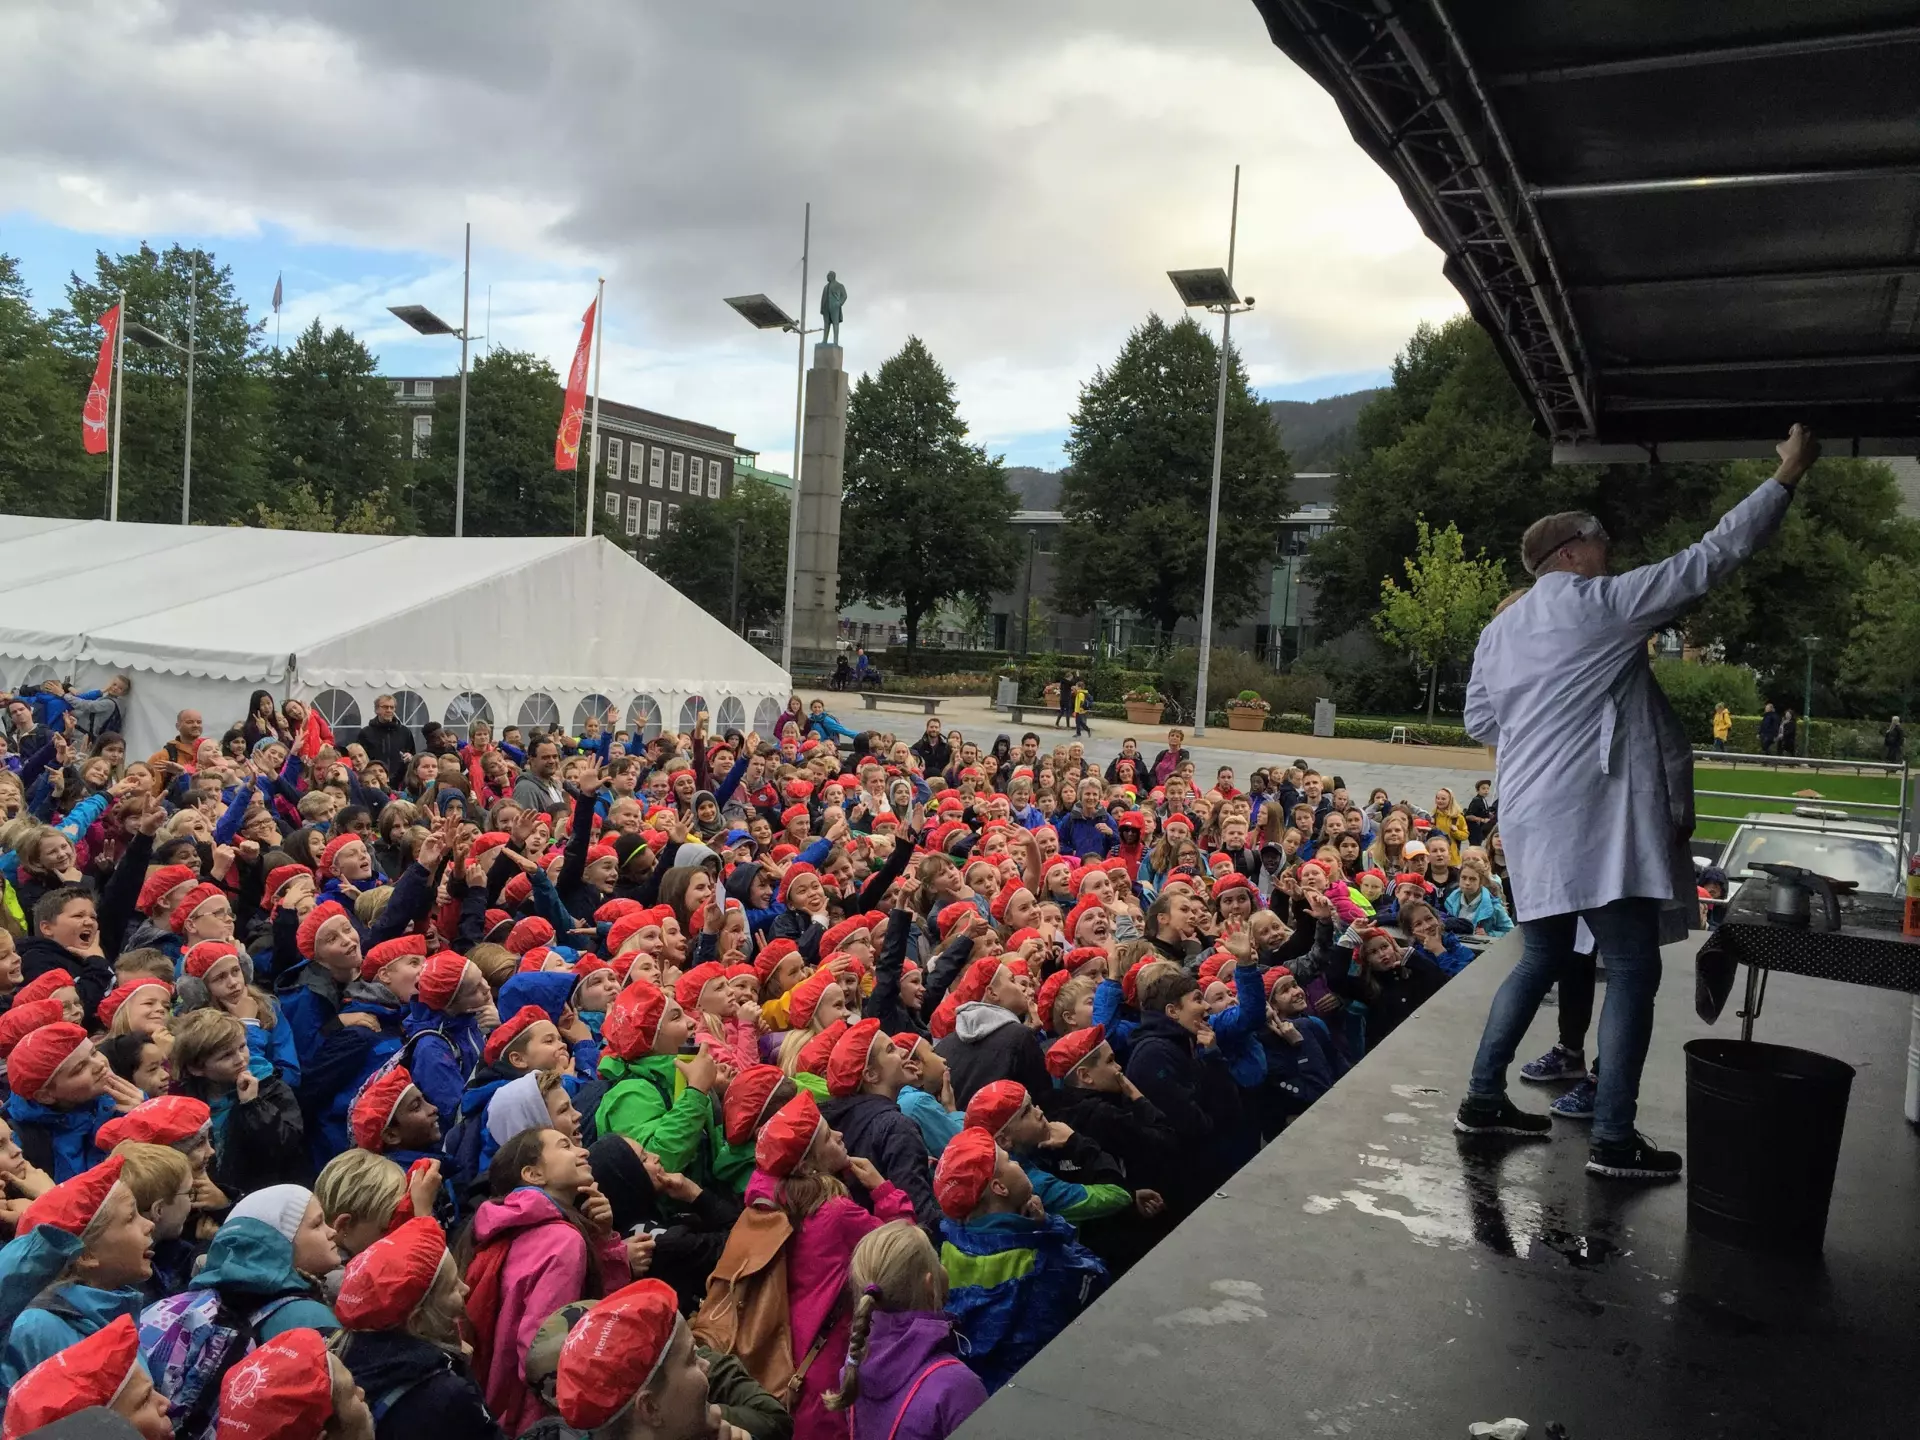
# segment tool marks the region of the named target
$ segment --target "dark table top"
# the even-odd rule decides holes
[[[1713,931],[1699,953],[1701,965],[1742,963],[1759,968],[1911,993],[1920,993],[1920,937],[1902,934],[1903,900],[1887,896],[1856,894],[1841,899],[1842,927],[1838,932],[1819,929],[1819,901],[1815,900],[1815,926],[1803,929],[1772,924],[1766,918],[1772,881],[1763,875],[1746,881],[1728,902],[1721,925]]]

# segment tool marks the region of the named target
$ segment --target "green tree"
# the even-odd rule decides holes
[[[1066,516],[1053,599],[1067,613],[1084,614],[1098,608],[1128,609],[1152,621],[1164,637],[1182,617],[1198,615],[1202,603],[1219,365],[1218,344],[1189,316],[1170,326],[1155,314],[1131,333],[1117,358],[1083,387],[1072,423],[1060,501]],[[1231,625],[1253,605],[1262,569],[1272,564],[1277,526],[1290,509],[1291,465],[1265,407],[1251,392],[1237,353],[1230,357],[1216,565],[1214,624]]]
[[[333,495],[319,496],[311,485],[303,481],[282,492],[280,508],[259,505],[247,523],[260,528],[374,535],[393,534],[397,528],[396,518],[385,508],[387,492],[379,491],[371,496],[358,499]],[[344,501],[347,507],[342,514],[335,515],[336,499]]]
[[[1920,568],[1905,560],[1884,558],[1873,561],[1856,599],[1856,618],[1839,662],[1840,678],[1862,698],[1890,702],[1894,712],[1910,716],[1914,694],[1920,690]]]
[[[739,625],[741,632],[776,621],[784,613],[789,507],[785,493],[759,479],[736,477],[729,492],[717,502],[682,505],[675,525],[647,544],[641,557],[649,567],[725,625],[732,621],[735,529],[739,531]]]
[[[554,441],[562,406],[562,388],[553,366],[531,353],[502,348],[482,354],[469,372],[464,533],[471,536],[560,535],[579,532],[578,504],[585,485],[585,474],[557,472],[553,466]],[[427,457],[414,466],[415,482],[409,506],[423,533],[452,534],[461,403],[457,386],[446,386],[436,401]]]
[[[1451,524],[1438,531],[1431,530],[1424,517],[1416,517],[1416,551],[1404,564],[1407,585],[1403,588],[1390,577],[1382,581],[1375,626],[1386,643],[1405,652],[1429,674],[1427,712],[1430,723],[1435,709],[1440,665],[1469,658],[1483,628],[1508,588],[1503,565],[1479,552],[1474,559],[1467,558],[1459,529]]]
[[[185,344],[191,312],[195,354],[191,521],[223,525],[251,514],[258,503],[271,499],[262,462],[266,390],[258,327],[234,292],[231,271],[206,251],[173,246],[162,253],[143,243],[136,251],[116,256],[97,251],[93,277],[69,276],[66,305],[48,316],[55,340],[78,368],[73,404],[77,415],[101,340],[95,319],[126,293],[128,318]],[[125,381],[120,515],[123,520],[177,523],[180,517],[186,382],[186,358],[168,347],[148,348],[129,340],[124,347]],[[85,457],[104,495],[110,456]]]
[[[265,463],[269,479],[278,494],[303,486],[326,508],[351,507],[370,500],[383,507],[381,496],[398,485],[402,423],[389,383],[378,376],[376,357],[353,335],[340,326],[325,332],[317,318],[289,347],[269,358],[270,396],[266,420],[268,442]]]
[[[0,253],[0,513],[103,517],[106,511],[106,456],[90,457],[82,449],[80,418],[90,372],[56,347],[50,326],[35,312],[14,258]]]
[[[1018,548],[1010,525],[1016,504],[1000,462],[968,442],[950,379],[918,337],[910,337],[900,352],[855,383],[849,402],[841,533],[842,598],[901,608],[907,636],[907,669],[911,670],[920,624],[944,602],[1003,589],[1012,581]]]

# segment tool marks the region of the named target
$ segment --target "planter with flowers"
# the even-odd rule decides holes
[[[1128,723],[1132,725],[1145,726],[1158,725],[1162,717],[1165,703],[1164,698],[1158,691],[1149,687],[1129,690],[1122,695],[1122,701],[1125,706]]]
[[[1255,690],[1247,689],[1225,703],[1225,708],[1229,729],[1236,731],[1261,731],[1272,708]]]

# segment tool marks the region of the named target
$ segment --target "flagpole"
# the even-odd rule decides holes
[[[590,539],[594,532],[595,481],[599,456],[599,428],[602,340],[604,321],[604,276],[598,280],[598,290],[595,305],[595,331],[593,343],[594,370],[593,379],[593,401],[589,435],[589,458],[584,535]]]
[[[109,521],[118,521],[119,481],[121,445],[121,423],[124,407],[124,373],[123,369],[126,293],[123,289],[120,293],[113,365],[114,409],[113,434],[111,448]]]

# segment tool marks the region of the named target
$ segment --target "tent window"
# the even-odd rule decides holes
[[[715,730],[722,734],[729,730],[745,731],[746,725],[746,713],[743,703],[736,697],[723,697],[715,717]]]
[[[315,696],[312,705],[333,731],[337,748],[342,748],[354,742],[361,727],[361,715],[357,702],[349,692],[339,689],[326,689]]]
[[[457,695],[448,704],[442,724],[461,744],[467,740],[471,724],[478,721],[491,725],[494,719],[489,701],[482,695],[472,692],[464,692]]]
[[[545,730],[559,725],[561,717],[557,704],[546,694],[537,692],[525,698],[518,710],[516,723],[525,731],[536,729]]]
[[[628,711],[628,727],[632,734],[635,747],[650,741],[662,732],[662,713],[658,702],[650,695],[643,693],[636,697]]]
[[[410,691],[400,690],[393,692],[397,722],[412,731],[417,745],[425,746],[420,733],[422,727],[431,720],[431,713],[423,698]]]
[[[755,710],[753,727],[756,734],[769,741],[775,739],[775,726],[781,714],[781,706],[771,697],[759,700]]]
[[[583,733],[589,718],[596,718],[605,723],[607,711],[618,708],[609,697],[596,693],[587,696],[577,704],[573,717],[573,733],[577,735]]]
[[[706,699],[698,693],[690,696],[684,701],[679,713],[678,731],[689,735],[693,730],[700,712],[709,708]]]
[[[57,670],[52,664],[40,663],[32,666],[23,677],[18,688],[19,693],[28,693],[36,690],[45,683],[59,678]]]

